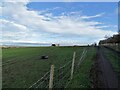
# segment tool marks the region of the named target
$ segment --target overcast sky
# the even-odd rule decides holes
[[[90,2],[83,3],[83,2],[55,2],[29,2],[28,0],[24,0],[24,2],[5,2],[1,4],[0,5],[0,10],[3,10],[0,14],[0,21],[2,29],[2,42],[6,43],[17,42],[38,43],[50,43],[71,44],[90,44],[98,41],[105,38],[104,37],[105,35],[112,36],[112,35],[117,33],[118,29],[118,3],[116,2],[105,2],[99,3],[101,2],[96,3]]]

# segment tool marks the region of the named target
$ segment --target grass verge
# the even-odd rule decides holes
[[[120,55],[117,54],[110,50],[106,48],[102,48],[104,49],[104,53],[106,57],[110,62],[112,66],[114,71],[117,73],[119,78],[120,78]]]
[[[76,71],[74,74],[74,77],[73,78],[68,86],[68,88],[90,88],[91,87],[90,76],[90,70],[93,63],[93,61],[92,60],[96,53],[96,49],[94,47],[90,47],[88,50],[88,51],[83,61],[80,65],[80,67],[77,73]]]

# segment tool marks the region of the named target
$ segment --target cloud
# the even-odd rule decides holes
[[[17,40],[26,38],[28,35],[29,30],[28,29],[26,26],[15,23],[11,21],[12,22],[5,20],[0,20],[0,22],[2,25],[2,38],[3,42],[5,40],[9,41],[7,40],[11,41],[9,40]]]
[[[83,16],[80,18],[87,19],[88,19],[100,17],[104,15],[104,13],[102,13],[92,16]]]
[[[3,8],[2,6],[3,11],[2,15],[5,17],[1,19],[3,31],[3,40],[6,41],[24,41],[22,42],[28,41],[32,42],[34,41],[39,42],[43,42],[47,41],[50,42],[59,41],[59,43],[65,43],[66,41],[71,43],[71,39],[73,40],[72,43],[76,43],[75,42],[79,43],[86,42],[84,43],[90,42],[88,43],[93,42],[102,38],[106,35],[111,35],[115,33],[117,33],[110,30],[103,30],[104,27],[108,27],[105,25],[104,26],[102,22],[91,21],[93,20],[86,21],[86,19],[97,18],[101,17],[104,13],[102,13],[92,16],[85,16],[87,15],[81,16],[77,13],[75,13],[71,15],[71,12],[67,14],[69,15],[62,14],[61,16],[56,16],[51,13],[45,12],[47,13],[41,13],[37,11],[29,10],[28,9],[26,6],[28,2],[28,0],[24,0],[24,2],[5,2]],[[57,38],[51,38],[51,35],[53,35]],[[59,7],[55,7],[55,9],[59,9]],[[88,41],[86,40],[90,39],[92,40]],[[63,36],[64,38],[60,37]],[[85,39],[86,41],[84,41]],[[66,39],[67,38],[69,39]]]

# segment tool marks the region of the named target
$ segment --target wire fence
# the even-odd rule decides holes
[[[45,74],[44,75],[44,76],[32,85],[28,88],[48,88],[49,80],[50,75],[50,71],[49,71]]]
[[[70,60],[70,61],[66,63],[66,64],[59,68],[55,68],[54,70],[53,79],[53,83],[51,84],[53,84],[52,88],[66,88],[69,84],[71,80],[71,70],[72,72],[71,68],[72,70],[73,60]],[[49,88],[50,73],[52,72],[48,71],[45,75],[44,73],[44,76],[32,85],[28,88],[30,89],[31,88]],[[74,69],[74,71],[75,73],[78,69],[81,63],[84,59],[86,55],[87,51],[88,50],[84,49],[79,60],[76,60],[74,63],[74,67],[73,65]],[[73,55],[73,59],[75,59],[79,57],[74,57]]]
[[[54,83],[53,88],[64,88],[66,83],[70,80],[71,68],[72,66],[71,65],[72,61],[69,61],[68,63],[58,69],[53,72],[55,72],[54,77],[54,81],[53,85]]]

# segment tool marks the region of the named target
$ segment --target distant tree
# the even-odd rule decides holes
[[[107,38],[109,37],[105,36],[106,39],[104,40],[100,40],[99,44],[101,45],[104,44],[118,44],[116,43],[120,44],[120,33],[119,33],[115,35],[112,35],[114,36]]]
[[[110,38],[110,35],[105,35],[104,38],[106,39]]]

